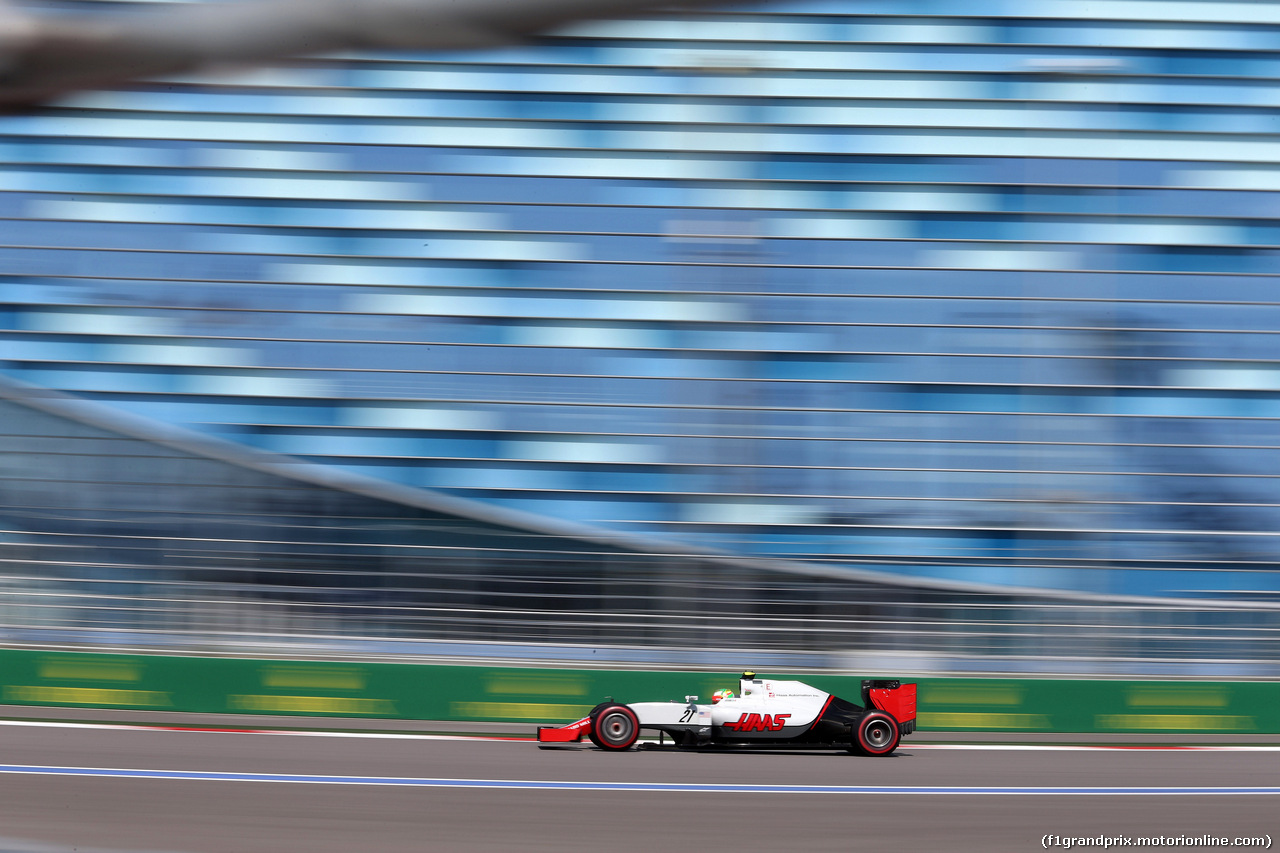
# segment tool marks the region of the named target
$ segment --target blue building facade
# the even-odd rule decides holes
[[[469,54],[352,56],[298,61],[269,70],[87,94],[0,123],[0,374],[125,413],[412,490],[674,549],[986,585],[1124,595],[1268,600],[1280,591],[1280,295],[1280,87],[1280,5],[1209,2],[990,3],[981,9],[949,0],[840,0],[581,25],[533,46]]]

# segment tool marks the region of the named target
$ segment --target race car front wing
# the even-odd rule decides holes
[[[559,726],[538,726],[537,731],[537,739],[539,743],[574,743],[581,742],[582,738],[590,734],[592,725],[591,717],[585,717],[575,722]]]

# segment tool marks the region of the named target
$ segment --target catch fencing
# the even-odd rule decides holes
[[[509,564],[496,572],[493,553],[482,568],[410,554],[394,571],[351,573],[324,570],[269,573],[253,582],[218,580],[220,574],[241,577],[245,568],[142,564],[61,565],[40,575],[11,572],[0,579],[0,639],[11,647],[205,650],[260,655],[574,662],[578,665],[760,666],[876,672],[1241,677],[1280,676],[1280,613],[1271,608],[1234,603],[1125,601],[891,585],[876,581],[814,577],[652,556],[649,561],[599,558],[592,569],[563,568],[509,554]]]

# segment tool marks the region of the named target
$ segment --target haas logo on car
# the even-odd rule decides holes
[[[739,732],[768,731],[780,731],[792,714],[774,714],[744,713],[735,721],[723,723],[723,727]]]

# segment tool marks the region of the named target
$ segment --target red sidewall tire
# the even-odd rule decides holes
[[[855,734],[857,751],[867,756],[885,756],[891,754],[900,743],[900,734],[897,722],[890,714],[874,711],[863,715],[855,725]]]
[[[601,709],[593,716],[590,738],[594,744],[603,749],[612,750],[628,750],[637,740],[640,729],[638,718],[634,711],[625,705],[610,705]]]

